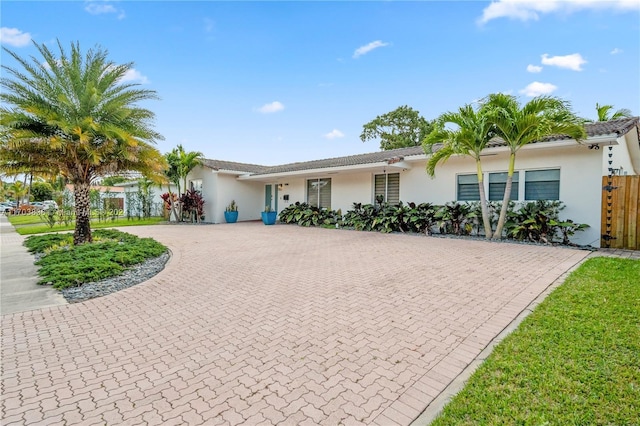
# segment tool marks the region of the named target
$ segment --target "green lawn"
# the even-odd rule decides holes
[[[484,425],[503,424],[534,425],[640,425],[640,261],[614,258],[595,258],[587,261],[569,276],[565,283],[558,288],[510,335],[498,346],[487,360],[473,375],[462,392],[453,399],[432,425]]]
[[[73,230],[75,226],[73,221],[68,225],[60,224],[56,223],[53,227],[50,227],[42,216],[38,215],[27,214],[25,215],[8,215],[9,220],[20,235],[29,235],[50,232]],[[92,219],[91,224],[92,229],[96,229],[112,227],[134,226],[143,225],[151,225],[165,222],[165,218],[157,217],[145,219],[133,219],[119,218],[115,220],[108,219],[100,221],[96,218]]]

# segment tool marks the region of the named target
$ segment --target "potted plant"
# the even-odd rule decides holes
[[[225,218],[226,223],[233,223],[237,222],[238,216],[238,209],[235,200],[231,200],[233,201],[226,207],[224,214]]]
[[[266,205],[264,210],[261,214],[262,220],[265,225],[271,225],[275,224],[277,216],[277,212],[272,210],[271,206],[267,205]]]

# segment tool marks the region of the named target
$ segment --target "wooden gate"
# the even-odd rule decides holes
[[[603,189],[602,196],[601,247],[605,247],[636,250],[640,250],[640,176],[621,176],[603,177]],[[608,186],[611,179],[611,187]]]

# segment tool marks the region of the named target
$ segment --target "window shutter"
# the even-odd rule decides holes
[[[559,200],[560,174],[560,170],[558,169],[548,170],[526,171],[525,176],[525,200]]]
[[[326,178],[324,179],[315,179],[307,180],[307,203],[315,207],[330,209],[331,201],[331,178]]]
[[[320,185],[319,190],[320,206],[318,207],[323,208],[330,209],[331,207],[331,179],[319,179]]]
[[[501,201],[503,200],[508,174],[506,171],[501,173],[489,173],[489,201]],[[519,196],[519,172],[514,172],[510,197],[511,200],[517,201]]]
[[[397,204],[400,200],[399,194],[399,190],[400,174],[399,173],[387,174],[387,195],[384,200],[391,204]]]
[[[457,201],[476,201],[480,200],[480,196],[479,192],[477,176],[476,174],[470,174],[468,175],[458,175]]]
[[[386,202],[386,175],[382,174],[378,174],[380,175],[375,175],[375,179],[374,198],[380,195],[384,196]]]

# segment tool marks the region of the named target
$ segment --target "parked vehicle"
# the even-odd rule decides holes
[[[50,208],[58,209],[58,204],[53,200],[46,200],[42,202],[43,208],[43,209],[47,210]]]
[[[11,204],[13,203],[7,202],[1,202],[0,205],[0,212],[5,213],[9,213],[14,207],[15,206]]]

